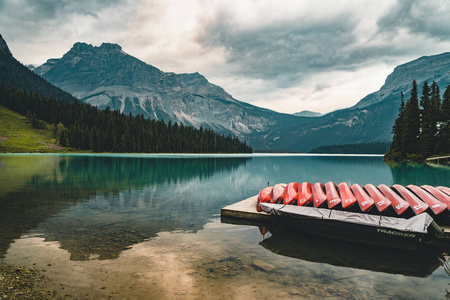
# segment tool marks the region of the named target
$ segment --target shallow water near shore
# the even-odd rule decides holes
[[[270,184],[293,181],[365,183],[450,185],[450,169],[418,165],[388,165],[378,156],[233,155],[0,155],[0,257],[5,263],[39,269],[48,279],[46,288],[55,291],[54,297],[81,299],[125,299],[150,298],[154,299],[195,298],[241,299],[286,298],[413,299],[445,298],[450,285],[450,279],[433,254],[427,252],[407,253],[273,231],[262,237],[258,227],[221,223],[220,208],[257,194],[261,188]]]

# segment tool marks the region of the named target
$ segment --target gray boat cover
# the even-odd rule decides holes
[[[421,214],[408,219],[368,214],[334,210],[323,208],[307,207],[292,205],[261,203],[261,206],[264,211],[270,214],[280,216],[285,216],[293,218],[299,218],[324,219],[370,226],[375,227],[398,230],[398,231],[422,233],[427,233],[427,229],[433,222],[433,218],[425,212]]]

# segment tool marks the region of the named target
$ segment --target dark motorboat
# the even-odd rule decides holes
[[[262,210],[276,217],[279,222],[295,230],[321,236],[365,244],[393,248],[416,250],[419,244],[428,243],[433,241],[444,232],[436,223],[430,215],[425,213],[407,219],[401,218],[367,214],[321,208],[299,206],[268,203],[260,203]]]

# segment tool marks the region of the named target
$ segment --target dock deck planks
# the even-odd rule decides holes
[[[227,218],[245,219],[248,220],[266,222],[264,221],[269,221],[269,222],[273,220],[273,216],[265,212],[258,212],[256,208],[257,204],[258,195],[254,196],[236,203],[232,204],[221,209],[221,216]]]

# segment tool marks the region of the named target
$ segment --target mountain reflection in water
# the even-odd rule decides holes
[[[225,175],[246,164],[250,157],[235,157],[165,158],[97,156],[27,156],[13,155],[0,157],[1,172],[0,180],[0,257],[3,257],[12,242],[26,233],[42,235],[48,241],[56,241],[60,243],[60,247],[69,251],[72,260],[105,259],[117,258],[121,251],[152,237],[162,231],[184,230],[195,231],[201,229],[213,216],[212,212],[217,211],[225,204],[220,201],[210,201],[209,194],[201,194],[208,184],[215,184],[208,181],[216,174]]]

